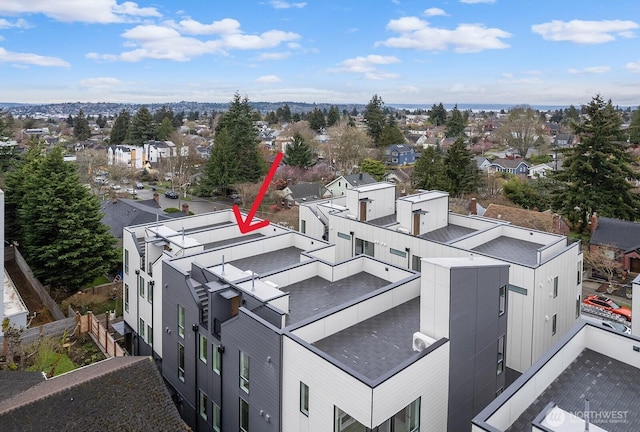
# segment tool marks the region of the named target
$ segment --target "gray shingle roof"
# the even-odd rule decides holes
[[[178,212],[169,214],[163,211],[158,203],[153,199],[141,201],[126,199],[117,199],[115,202],[107,200],[101,205],[101,210],[103,214],[102,222],[110,227],[110,232],[118,239],[122,237],[124,227],[155,222],[157,220],[164,220],[176,217],[186,216],[184,212]]]
[[[184,431],[189,429],[181,419],[157,368],[150,357],[129,357],[112,358],[84,367],[39,383],[0,403],[0,430],[5,431],[130,431]]]
[[[596,228],[591,237],[590,244],[604,246],[610,246],[621,250],[628,251],[636,249],[640,246],[640,223],[633,222],[599,216]]]
[[[12,371],[0,371],[0,403],[9,399],[35,385],[45,380],[44,375],[40,372]]]

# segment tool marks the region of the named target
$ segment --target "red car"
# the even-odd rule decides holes
[[[591,295],[586,298],[583,301],[585,304],[608,311],[608,312],[619,315],[628,321],[631,321],[632,314],[631,310],[625,307],[619,305],[614,301],[606,296],[596,295]]]

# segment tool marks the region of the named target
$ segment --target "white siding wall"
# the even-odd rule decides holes
[[[449,332],[450,290],[450,269],[429,262],[423,259],[422,262],[422,276],[420,300],[420,332],[436,339],[445,338],[449,338]]]

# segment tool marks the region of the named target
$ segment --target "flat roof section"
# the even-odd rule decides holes
[[[290,325],[370,293],[389,284],[387,281],[365,272],[361,272],[334,282],[329,281],[318,276],[313,277],[288,286],[282,287],[282,291],[289,292],[289,313],[286,318],[286,326]]]
[[[204,249],[206,250],[224,246],[226,246],[251,240],[261,238],[266,236],[259,233],[255,233],[253,234],[248,234],[235,237],[228,238],[224,240],[217,241],[204,244]]]
[[[290,247],[278,250],[229,262],[234,266],[244,271],[251,270],[259,275],[271,271],[281,269],[300,262],[300,254],[304,250],[294,247]],[[241,237],[246,240],[250,235]]]
[[[438,242],[443,243],[447,243],[451,241],[465,236],[476,231],[475,229],[470,228],[451,224],[436,230],[422,234],[419,237],[429,240]]]
[[[420,328],[420,297],[413,299],[382,313],[314,343],[316,347],[350,368],[372,380],[378,378],[403,362],[417,354],[412,348],[413,334]]]
[[[502,259],[508,262],[513,262],[529,266],[536,266],[538,263],[538,258],[537,251],[545,245],[512,238],[502,236],[478,246],[471,250]]]
[[[382,227],[395,224],[397,223],[397,215],[398,214],[394,213],[393,214],[366,221],[367,223]]]
[[[640,431],[640,410],[638,410],[638,396],[640,392],[640,370],[630,365],[589,349],[584,349],[580,355],[553,381],[509,428],[507,432],[530,432],[532,422],[544,409],[548,403],[553,402],[562,409],[584,419],[585,399],[589,399],[590,423],[599,426],[609,432]]]

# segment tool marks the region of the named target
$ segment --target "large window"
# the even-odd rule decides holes
[[[304,414],[308,416],[309,414],[309,388],[305,383],[301,382],[300,382],[300,411]]]
[[[202,362],[206,364],[207,363],[208,343],[207,339],[203,334],[199,334],[199,357]]]
[[[334,432],[366,432],[365,426],[360,423],[355,419],[348,414],[337,407],[334,407]]]
[[[501,374],[504,370],[504,358],[505,346],[504,348],[505,341],[505,337],[504,335],[499,338],[498,342],[497,361],[497,375]]]
[[[184,307],[178,304],[177,306],[178,312],[177,320],[178,324],[178,334],[179,336],[184,338],[185,328],[185,312]]]
[[[124,309],[127,313],[129,310],[129,288],[128,284],[125,284],[124,287]]]
[[[214,402],[212,400],[212,422],[213,430],[216,432],[220,432],[221,430],[221,415],[220,411],[221,411],[220,407]]]
[[[505,286],[501,286],[499,290],[499,315],[503,315],[505,313],[506,307],[506,293],[507,289],[506,284]]]
[[[421,272],[421,257],[419,256],[413,255],[412,258],[412,270],[416,271]]]
[[[221,367],[221,353],[220,353],[216,344],[212,344],[212,369],[216,374],[220,375]]]
[[[415,432],[420,430],[420,398],[418,398],[402,410],[397,413],[377,428],[378,432],[392,432]]]
[[[181,343],[178,343],[178,377],[181,381],[185,382],[185,372],[184,368],[185,364],[184,347]]]
[[[374,244],[375,243],[364,240],[356,238],[355,241],[355,253],[356,255],[363,254],[374,257]]]
[[[208,399],[206,394],[201,390],[199,390],[199,413],[202,418],[206,420],[207,418],[207,411]]]
[[[239,366],[240,366],[239,372],[240,378],[240,388],[244,390],[245,392],[249,393],[249,357],[245,352],[240,351],[240,362]]]
[[[240,430],[243,432],[249,432],[249,405],[244,399],[240,398],[239,400]]]

